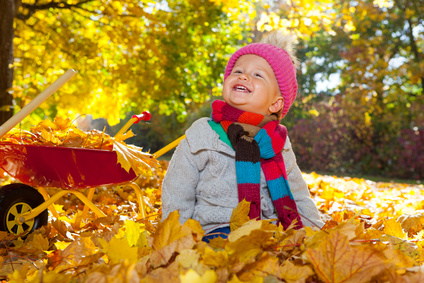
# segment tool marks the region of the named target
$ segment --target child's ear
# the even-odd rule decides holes
[[[276,113],[280,111],[283,108],[284,104],[284,98],[280,96],[272,103],[273,104],[269,107],[269,111],[272,113]]]

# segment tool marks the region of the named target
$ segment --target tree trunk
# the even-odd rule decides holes
[[[13,26],[15,11],[15,0],[0,0],[0,125],[9,119],[13,115],[12,102],[12,95],[6,91],[12,86],[13,80],[13,69],[8,66],[13,63],[13,43],[14,31]]]

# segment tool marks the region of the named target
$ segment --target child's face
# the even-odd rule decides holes
[[[266,115],[278,112],[283,106],[284,101],[280,93],[278,84],[273,71],[271,67],[265,59],[257,55],[250,54],[239,57],[230,75],[224,80],[223,94],[223,98],[226,103],[241,110]]]

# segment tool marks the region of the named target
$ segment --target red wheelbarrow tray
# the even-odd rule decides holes
[[[66,189],[85,189],[99,186],[126,183],[138,178],[132,169],[128,172],[117,163],[117,153],[109,150],[80,148],[53,146],[18,144],[3,142],[0,145],[0,167],[11,176],[23,183],[35,187],[52,187]]]

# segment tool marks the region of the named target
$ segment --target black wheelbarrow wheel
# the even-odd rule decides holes
[[[15,183],[4,186],[0,190],[0,230],[8,232],[17,235],[25,235],[32,232],[36,229],[48,224],[48,211],[47,209],[34,218],[21,223],[19,221],[21,215],[29,212],[44,202],[44,198],[37,190],[30,186],[19,183]]]

